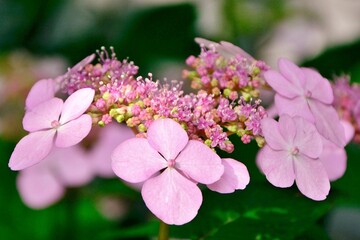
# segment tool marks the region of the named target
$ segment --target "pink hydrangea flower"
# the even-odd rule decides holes
[[[345,147],[345,141],[344,130],[340,122],[339,117],[332,104],[334,98],[332,89],[330,83],[317,72],[308,68],[300,68],[290,61],[285,59],[280,59],[278,63],[280,72],[270,70],[264,73],[265,81],[276,91],[275,102],[279,115],[286,114],[293,116],[300,116],[315,124],[316,127],[320,134],[335,144],[340,147]]]
[[[63,197],[66,187],[78,187],[88,183],[93,177],[93,172],[85,153],[78,145],[68,148],[54,148],[48,156],[40,163],[23,170],[19,174],[17,178],[17,188],[24,203],[31,208],[38,209],[46,208],[59,200]]]
[[[112,169],[111,162],[111,155],[113,151],[119,144],[128,139],[134,137],[134,134],[132,130],[124,124],[114,123],[110,123],[102,128],[99,133],[98,138],[96,142],[89,152],[88,155],[89,160],[92,166],[94,171],[98,176],[108,178],[115,177],[116,175]]]
[[[93,89],[86,88],[77,91],[68,98],[64,103],[62,99],[57,98],[53,98],[38,105],[26,113],[23,120],[23,125],[24,129],[31,132],[19,141],[10,157],[9,166],[12,170],[20,170],[26,168],[39,162],[49,154],[53,146],[62,147],[69,147],[78,143],[89,134],[92,124],[92,120],[90,115],[84,113],[93,101],[94,93]]]
[[[141,193],[147,207],[160,219],[166,223],[179,225],[184,224],[190,221],[196,216],[202,202],[202,194],[196,183],[210,184],[215,182],[220,179],[224,171],[224,168],[218,155],[214,153],[211,149],[204,144],[198,141],[189,139],[185,130],[177,123],[173,120],[169,119],[158,119],[153,122],[148,129],[147,134],[147,139],[141,138],[135,138],[127,140],[118,146],[113,153],[112,158],[112,164],[114,172],[121,178],[128,182],[135,183],[144,182]]]
[[[306,196],[314,200],[324,200],[328,194],[330,189],[330,184],[328,175],[323,164],[319,159],[323,150],[323,146],[321,136],[313,124],[301,117],[291,117],[287,115],[282,115],[278,122],[269,118],[262,120],[262,128],[265,139],[267,143],[257,156],[257,163],[269,182],[275,186],[284,188],[292,186],[295,180],[300,191]]]
[[[207,186],[210,190],[225,194],[234,192],[235,190],[244,189],[246,187],[250,180],[249,172],[244,164],[236,160],[229,158],[225,158],[221,160],[224,167],[224,172],[220,179],[212,184],[208,184]]]

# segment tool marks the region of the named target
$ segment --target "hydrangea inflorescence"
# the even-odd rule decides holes
[[[241,49],[227,42],[216,43],[202,39],[195,39],[202,46],[199,56],[191,56],[185,61],[189,68],[183,71],[183,77],[190,81],[194,92],[186,94],[182,88],[182,81],[154,81],[151,73],[146,77],[138,76],[138,67],[130,60],[118,60],[112,47],[110,54],[103,47],[99,53],[99,63],[93,64],[94,54],[87,57],[59,77],[40,81],[34,85],[26,101],[26,112],[23,123],[29,134],[18,143],[11,157],[9,165],[13,170],[21,170],[46,159],[54,147],[66,148],[77,144],[89,134],[92,124],[108,128],[111,122],[124,123],[136,133],[136,138],[131,138],[122,142],[115,148],[112,140],[98,146],[104,149],[115,149],[111,156],[113,173],[128,182],[142,185],[141,192],[146,205],[164,223],[181,225],[190,221],[196,216],[202,202],[202,194],[197,185],[204,184],[211,190],[221,193],[229,193],[246,187],[250,179],[246,166],[239,161],[229,158],[221,159],[216,153],[217,148],[232,154],[235,147],[228,136],[237,135],[245,145],[254,139],[261,149],[257,157],[257,164],[270,183],[278,187],[289,187],[296,183],[301,193],[314,200],[324,200],[329,193],[330,183],[343,175],[346,168],[346,153],[343,146],[352,138],[354,130],[358,125],[356,112],[349,113],[349,101],[343,95],[349,94],[349,86],[341,87],[338,83],[334,85],[335,97],[329,82],[313,69],[301,68],[286,59],[279,59],[279,71],[272,70],[264,62],[256,60]],[[278,122],[268,117],[259,97],[260,90],[271,87],[275,92],[275,103],[272,110],[280,115]],[[59,92],[70,96],[64,101],[54,96]],[[109,165],[103,165],[108,177]],[[336,110],[342,115],[341,121]],[[98,151],[103,155],[108,155],[103,151]],[[52,200],[51,195],[45,202]],[[41,142],[45,147],[38,147]],[[102,165],[97,161],[96,166]]]
[[[187,132],[190,138],[201,141],[213,148],[218,147],[222,150],[232,153],[234,146],[227,136],[234,134],[240,136],[243,143],[249,143],[254,137],[259,145],[263,144],[260,126],[260,120],[266,116],[265,109],[260,105],[261,101],[258,97],[260,86],[264,84],[264,80],[260,75],[260,71],[268,68],[263,63],[259,64],[255,61],[251,63],[245,58],[237,55],[226,61],[214,48],[207,50],[203,47],[197,62],[207,61],[209,67],[208,71],[217,72],[218,80],[213,75],[212,80],[219,82],[219,86],[211,90],[204,87],[196,93],[185,94],[182,89],[182,81],[153,81],[151,73],[147,78],[136,76],[138,68],[134,63],[127,60],[119,61],[114,52],[110,56],[104,48],[99,54],[101,62],[94,65],[89,63],[80,69],[72,68],[63,76],[62,87],[63,91],[70,94],[77,90],[87,87],[92,88],[96,91],[95,100],[91,107],[89,112],[93,118],[93,121],[103,126],[114,120],[120,123],[124,122],[141,136],[146,137],[146,131],[153,121],[159,118],[170,118],[180,123]],[[235,80],[240,78],[231,68],[236,68],[242,80]],[[210,61],[223,61],[219,66]],[[225,71],[229,73],[226,77],[221,77]],[[236,82],[238,86],[230,88]],[[228,82],[223,84],[223,80]]]

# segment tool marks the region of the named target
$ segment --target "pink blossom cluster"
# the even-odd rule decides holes
[[[330,182],[341,177],[346,170],[346,153],[343,146],[352,138],[353,128],[349,123],[341,121],[334,107],[334,94],[330,83],[315,70],[299,67],[287,59],[279,59],[279,71],[271,70],[262,62],[255,59],[239,48],[227,42],[215,43],[197,38],[203,49],[198,57],[188,57],[187,62],[195,71],[185,71],[185,76],[190,78],[197,93],[184,94],[180,81],[153,81],[151,73],[145,78],[137,76],[138,67],[126,60],[118,61],[113,50],[110,56],[104,49],[99,54],[101,63],[91,64],[95,56],[90,55],[58,78],[39,81],[31,90],[26,101],[26,113],[23,120],[23,128],[29,132],[16,146],[8,164],[12,170],[20,170],[30,167],[49,157],[54,149],[72,147],[80,143],[89,133],[94,123],[108,129],[110,122],[124,123],[138,135],[119,144],[118,137],[106,137],[110,141],[98,146],[99,153],[90,153],[100,159],[111,151],[106,146],[112,146],[112,171],[123,180],[140,186],[143,199],[150,211],[165,223],[180,225],[191,221],[197,214],[202,202],[202,195],[198,184],[204,184],[211,190],[221,193],[229,193],[246,187],[250,179],[246,166],[239,161],[229,158],[221,159],[216,153],[216,148],[229,152],[233,151],[235,147],[228,137],[233,134],[239,135],[243,144],[255,139],[262,148],[257,157],[257,164],[270,183],[278,187],[290,187],[295,183],[305,196],[315,200],[324,200],[330,191]],[[259,89],[263,87],[271,87],[275,92],[275,109],[279,116],[278,121],[268,117],[258,98]],[[58,195],[63,191],[64,181],[53,176],[51,168],[36,164],[48,179],[58,186]],[[55,96],[59,89],[70,95],[65,101]],[[60,176],[65,175],[61,171],[54,174]],[[100,172],[101,164],[95,167]]]
[[[92,88],[96,90],[100,89],[103,86],[110,84],[114,86],[123,85],[128,83],[132,81],[137,73],[138,72],[138,68],[133,62],[129,62],[125,59],[121,61],[117,60],[116,55],[113,48],[111,46],[111,55],[106,51],[104,47],[102,47],[102,51],[98,53],[100,62],[94,65],[90,63],[95,59],[95,54],[90,55],[70,69],[68,69],[68,72],[61,77],[60,85],[63,91],[70,95],[75,91],[84,88]]]
[[[265,85],[265,81],[263,77],[263,72],[267,71],[270,68],[262,61],[256,60],[239,48],[227,42],[222,42],[219,44],[202,39],[197,39],[197,40],[201,47],[201,52],[198,57],[193,56],[187,57],[186,64],[194,70],[183,70],[183,76],[191,80],[191,85],[193,89],[201,89],[213,94],[216,97],[222,96],[234,101],[241,96],[246,100],[259,97],[259,88]]]
[[[64,75],[61,84],[63,90],[69,94],[84,87],[90,87],[96,91],[95,100],[89,110],[94,122],[102,126],[106,125],[115,119],[119,123],[124,122],[141,136],[145,137],[147,129],[156,118],[171,118],[180,123],[188,133],[191,139],[196,139],[204,142],[213,148],[217,147],[228,152],[232,152],[234,147],[228,137],[229,135],[236,134],[240,137],[243,143],[249,143],[254,137],[260,146],[263,142],[260,126],[260,120],[266,116],[265,110],[260,104],[260,99],[253,100],[248,96],[255,97],[258,87],[253,83],[257,81],[248,75],[249,83],[240,88],[233,88],[233,93],[227,94],[227,89],[221,89],[217,95],[202,89],[195,93],[185,94],[182,90],[182,82],[176,81],[166,82],[153,81],[150,73],[148,78],[136,77],[138,67],[131,62],[117,60],[114,51],[110,56],[105,50],[100,53],[100,63],[93,65],[89,62],[94,58],[90,55],[79,67],[75,66]],[[239,97],[237,93],[243,91],[243,95]],[[236,58],[232,58],[232,62],[237,62]],[[246,90],[248,92],[244,98]]]
[[[333,104],[335,108],[340,116],[340,118],[352,124],[355,130],[353,141],[359,143],[360,143],[360,84],[356,83],[351,84],[349,76],[342,76],[335,79],[332,86],[334,93],[334,100]]]
[[[275,186],[284,188],[292,186],[295,181],[300,191],[306,196],[314,200],[324,200],[330,191],[330,182],[340,178],[346,170],[346,154],[344,147],[351,138],[353,133],[353,128],[347,122],[341,122],[338,114],[333,106],[334,96],[330,82],[313,69],[299,67],[287,59],[280,59],[278,63],[280,71],[270,70],[264,74],[266,81],[275,91],[275,106],[279,116],[278,122],[270,118],[261,120],[261,127],[267,144],[260,151],[257,158],[257,163],[269,182]]]

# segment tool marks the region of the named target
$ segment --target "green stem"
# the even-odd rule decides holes
[[[159,240],[168,240],[169,238],[169,226],[162,221],[160,220],[159,232],[158,239]]]

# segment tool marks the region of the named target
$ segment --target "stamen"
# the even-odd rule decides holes
[[[174,168],[176,164],[175,159],[171,159],[169,160],[168,161],[168,167],[170,168]]]
[[[60,123],[56,120],[55,120],[51,122],[51,126],[54,128],[58,128],[60,125]]]
[[[312,94],[312,92],[308,90],[307,89],[306,95],[305,93],[306,98],[311,98]]]
[[[297,155],[299,152],[299,151],[298,147],[294,147],[291,151],[292,156],[293,155]]]

